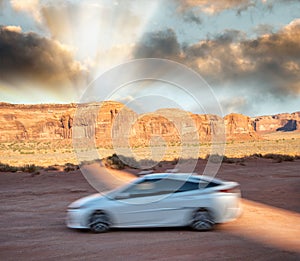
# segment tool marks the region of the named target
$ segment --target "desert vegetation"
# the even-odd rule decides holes
[[[41,171],[62,171],[66,172],[78,170],[79,168],[79,166],[71,163],[67,163],[64,165],[52,165],[47,167],[39,166],[38,166],[34,164],[26,164],[22,166],[15,166],[3,163],[0,162],[0,172],[19,172],[34,173],[38,174]]]
[[[175,145],[173,146],[151,147],[147,146],[141,147],[133,147],[128,150],[131,154],[120,156],[120,153],[112,148],[98,146],[92,149],[97,152],[99,156],[98,158],[90,157],[89,153],[91,149],[83,147],[74,149],[71,141],[61,140],[50,141],[46,140],[44,141],[26,141],[0,142],[0,160],[4,166],[0,167],[3,169],[7,168],[6,164],[10,166],[15,166],[19,168],[24,166],[33,164],[45,168],[56,165],[65,166],[67,171],[72,169],[85,161],[91,161],[99,159],[105,159],[105,164],[119,169],[125,167],[114,158],[108,158],[117,153],[121,159],[123,158],[122,162],[127,162],[129,166],[152,165],[156,165],[157,162],[163,161],[167,161],[171,162],[175,159],[179,159],[197,158],[206,159],[208,155],[217,153],[211,151],[211,144],[207,142],[199,144],[187,144],[180,146]],[[246,157],[262,157],[271,159],[276,162],[289,161],[295,160],[300,154],[300,132],[295,132],[291,133],[273,133],[264,135],[264,139],[258,140],[247,140],[243,141],[233,140],[228,140],[224,143],[218,145],[218,155],[223,155],[222,162],[229,163],[237,163],[242,164],[242,159]],[[217,156],[212,156],[209,161],[219,161]],[[189,155],[182,155],[182,148]],[[194,153],[199,147],[198,156]]]
[[[36,173],[43,167],[36,166],[35,164],[26,164],[22,166],[12,166],[8,164],[6,164],[0,163],[0,172],[19,172]]]
[[[41,171],[51,172],[52,171],[69,172],[78,170],[80,166],[89,165],[96,163],[101,164],[108,168],[120,170],[128,168],[144,169],[140,166],[154,166],[146,169],[155,169],[155,167],[161,167],[167,164],[174,166],[178,163],[178,157],[171,160],[155,161],[146,159],[138,160],[132,157],[128,157],[121,155],[113,154],[111,155],[102,159],[98,159],[86,161],[83,161],[78,164],[68,163],[61,165],[56,164],[47,166],[40,166],[33,164],[25,164],[21,166],[10,165],[10,164],[0,162],[0,172],[15,172],[38,173]],[[260,154],[256,153],[245,157],[235,158],[217,154],[207,155],[203,158],[198,158],[198,160],[203,160],[208,161],[212,163],[221,163],[232,164],[245,165],[246,160],[257,159],[266,159],[271,160],[275,163],[280,163],[286,161],[292,162],[300,159],[300,155],[290,156],[292,155],[278,154]],[[196,159],[184,159],[180,161],[183,163],[183,164]]]
[[[78,170],[81,165],[88,165],[99,162],[108,168],[120,170],[127,167],[139,169],[144,169],[143,166],[154,166],[152,168],[165,164],[177,165],[179,158],[176,150],[173,150],[172,154],[160,160],[154,160],[148,157],[144,157],[139,156],[139,158],[129,157],[125,155],[119,155],[115,153],[106,156],[101,159],[84,160],[78,163],[75,158],[72,162],[62,163],[54,163],[51,157],[56,153],[45,154],[46,161],[42,163],[50,162],[49,166],[44,164],[39,165],[40,160],[36,160],[37,164],[30,164],[26,163],[26,158],[23,156],[31,155],[31,162],[35,162],[32,158],[32,154],[20,154],[22,160],[15,164],[3,162],[0,162],[0,172],[24,172],[33,173],[41,170],[46,171],[63,171],[68,172]],[[191,160],[199,159],[208,161],[212,163],[223,163],[244,165],[246,160],[259,158],[272,160],[272,162],[279,163],[286,161],[290,161],[291,162],[300,159],[300,154],[268,153],[254,153],[243,156],[230,157],[223,154],[208,154],[201,156],[190,158],[186,158],[180,159],[182,163],[187,163]],[[57,155],[62,154],[59,151]],[[25,162],[24,164],[20,164],[20,162]],[[108,154],[111,150],[107,152]]]

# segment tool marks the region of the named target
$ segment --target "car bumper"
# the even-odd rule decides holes
[[[216,223],[224,223],[232,221],[236,219],[241,215],[242,211],[241,203],[240,201],[240,197],[238,197],[234,195],[230,196],[222,197],[217,198],[215,202],[214,201],[215,219]]]
[[[236,219],[241,215],[242,209],[238,207],[236,208],[228,208],[226,211],[226,213],[223,219],[223,222],[228,222],[232,221]]]
[[[240,198],[237,199],[227,206],[226,210],[223,217],[223,222],[227,222],[232,221],[236,219],[241,215],[242,211],[241,202],[240,203]]]
[[[67,213],[66,222],[67,227],[79,229],[88,228],[88,226],[86,223],[86,219],[87,215],[84,211],[77,209],[69,209]]]

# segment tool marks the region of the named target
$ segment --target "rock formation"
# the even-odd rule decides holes
[[[76,108],[76,104],[60,105],[53,104],[33,105],[19,105],[3,103],[0,103],[0,133],[1,131],[0,140],[3,141],[26,140],[66,139],[71,138],[71,120],[69,115],[73,114]]]
[[[268,133],[278,131],[284,131],[286,132],[291,131],[300,130],[300,112],[294,112],[296,113],[288,114],[290,113],[285,113],[269,116],[262,116],[252,119],[254,130],[258,133]]]
[[[139,115],[122,104],[117,102],[107,101],[108,102],[85,104],[53,104],[31,105],[19,105],[4,103],[0,103],[0,142],[9,142],[23,140],[35,140],[39,141],[68,140],[73,139],[88,142],[98,147],[125,146],[146,146],[154,142],[161,144],[181,144],[193,142],[197,139],[201,142],[222,141],[225,137],[232,140],[241,140],[258,139],[261,133],[281,131],[300,131],[300,112],[279,114],[271,116],[262,116],[254,118],[239,114],[230,114],[222,118],[216,115],[199,115],[177,109],[160,109],[155,112]]]
[[[224,120],[226,128],[226,135],[228,139],[237,140],[257,139],[258,135],[256,134],[250,117],[240,114],[233,113],[224,117]]]

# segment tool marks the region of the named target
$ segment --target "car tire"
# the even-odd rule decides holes
[[[206,209],[199,209],[193,213],[191,226],[193,230],[198,231],[208,231],[213,229],[215,225],[215,223],[213,217],[210,212]]]
[[[102,211],[95,211],[91,216],[89,220],[89,227],[92,232],[97,233],[102,233],[107,232],[110,228],[110,224],[108,215]]]

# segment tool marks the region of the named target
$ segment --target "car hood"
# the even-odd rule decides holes
[[[85,205],[90,204],[97,200],[97,201],[105,198],[105,196],[103,196],[107,193],[97,193],[79,199],[71,203],[68,207],[70,209],[79,208]]]

